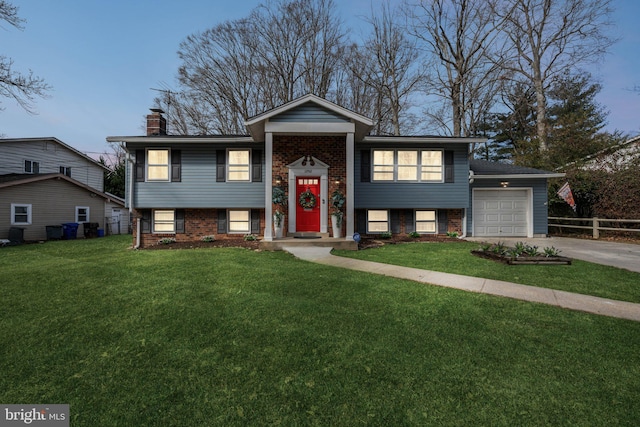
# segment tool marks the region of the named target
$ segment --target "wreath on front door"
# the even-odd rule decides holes
[[[299,197],[299,203],[302,208],[306,209],[310,209],[315,207],[317,201],[316,196],[307,189],[307,190],[301,193]]]

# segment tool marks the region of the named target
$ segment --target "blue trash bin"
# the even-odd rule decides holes
[[[69,240],[78,238],[77,237],[77,232],[79,224],[77,223],[64,223],[62,224],[64,239]]]

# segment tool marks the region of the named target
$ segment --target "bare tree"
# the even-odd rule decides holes
[[[516,79],[525,78],[535,90],[536,98],[537,120],[536,131],[539,149],[543,153],[547,151],[548,125],[546,92],[557,77],[588,62],[600,59],[614,41],[605,31],[610,24],[611,0],[504,0],[494,12],[505,20],[502,31],[511,48],[506,51],[514,54],[502,57],[499,62],[504,71],[512,73]]]
[[[35,76],[31,70],[25,74],[15,70],[13,60],[3,55],[0,55],[0,96],[13,99],[26,111],[32,114],[35,113],[33,102],[35,101],[35,97],[46,97],[48,92],[51,88],[46,84],[42,78]],[[23,29],[24,20],[18,16],[18,8],[4,0],[0,0],[0,19],[6,22],[17,29]]]
[[[364,54],[372,59],[371,63],[360,71],[360,78],[375,90],[379,97],[377,104],[378,133],[390,133],[397,136],[401,134],[403,121],[407,119],[407,111],[410,106],[410,99],[423,77],[418,62],[418,52],[415,46],[415,42],[407,37],[404,26],[399,23],[399,12],[391,9],[389,2],[385,2],[380,9],[380,15],[376,15],[373,10],[368,21],[371,25],[372,33],[363,46]],[[391,128],[386,131],[381,127],[386,122]]]
[[[431,81],[427,81],[425,87],[427,95],[437,96],[450,106],[451,135],[456,136],[468,136],[475,133],[482,116],[491,106],[495,99],[500,80],[498,77],[500,70],[490,58],[490,47],[495,47],[497,31],[500,21],[491,11],[490,4],[495,0],[421,0],[416,4],[405,4],[405,11],[409,19],[410,32],[422,43],[424,50],[434,58],[433,75]],[[444,124],[441,107],[426,111],[437,123]]]
[[[179,70],[179,80],[182,94],[174,105],[181,110],[182,123],[192,132],[200,133],[213,131],[226,134],[245,133],[243,121],[262,111],[278,106],[306,93],[313,93],[326,98],[332,87],[342,51],[344,35],[340,21],[336,18],[334,0],[279,0],[255,8],[246,19],[225,22],[206,31],[189,36],[180,45],[179,54],[182,64]]]

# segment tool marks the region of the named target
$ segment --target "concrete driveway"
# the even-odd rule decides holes
[[[619,243],[617,242],[557,237],[535,238],[472,238],[465,239],[471,241],[497,243],[495,242],[502,242],[508,246],[512,246],[517,242],[523,242],[530,245],[535,245],[541,250],[547,247],[554,247],[561,251],[560,255],[590,262],[617,267],[640,273],[640,244]]]

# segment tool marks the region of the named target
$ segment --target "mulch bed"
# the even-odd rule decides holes
[[[178,242],[167,244],[158,244],[151,246],[147,246],[141,249],[148,250],[169,250],[186,249],[209,248],[244,248],[252,250],[259,250],[259,241],[246,241],[242,238],[229,238],[227,239],[222,239],[211,242],[198,241],[188,242]]]
[[[476,256],[504,263],[510,265],[571,265],[572,259],[570,258],[557,256],[553,257],[537,256],[529,256],[523,255],[516,257],[505,255],[501,255],[496,253],[478,250],[474,250],[470,252]]]
[[[393,244],[401,244],[406,243],[423,242],[427,243],[429,242],[440,243],[445,242],[450,243],[461,242],[465,241],[460,239],[446,236],[422,235],[419,237],[414,238],[407,235],[394,235],[391,237],[386,239],[367,237],[362,238],[358,245],[359,250],[381,247],[381,246]]]

